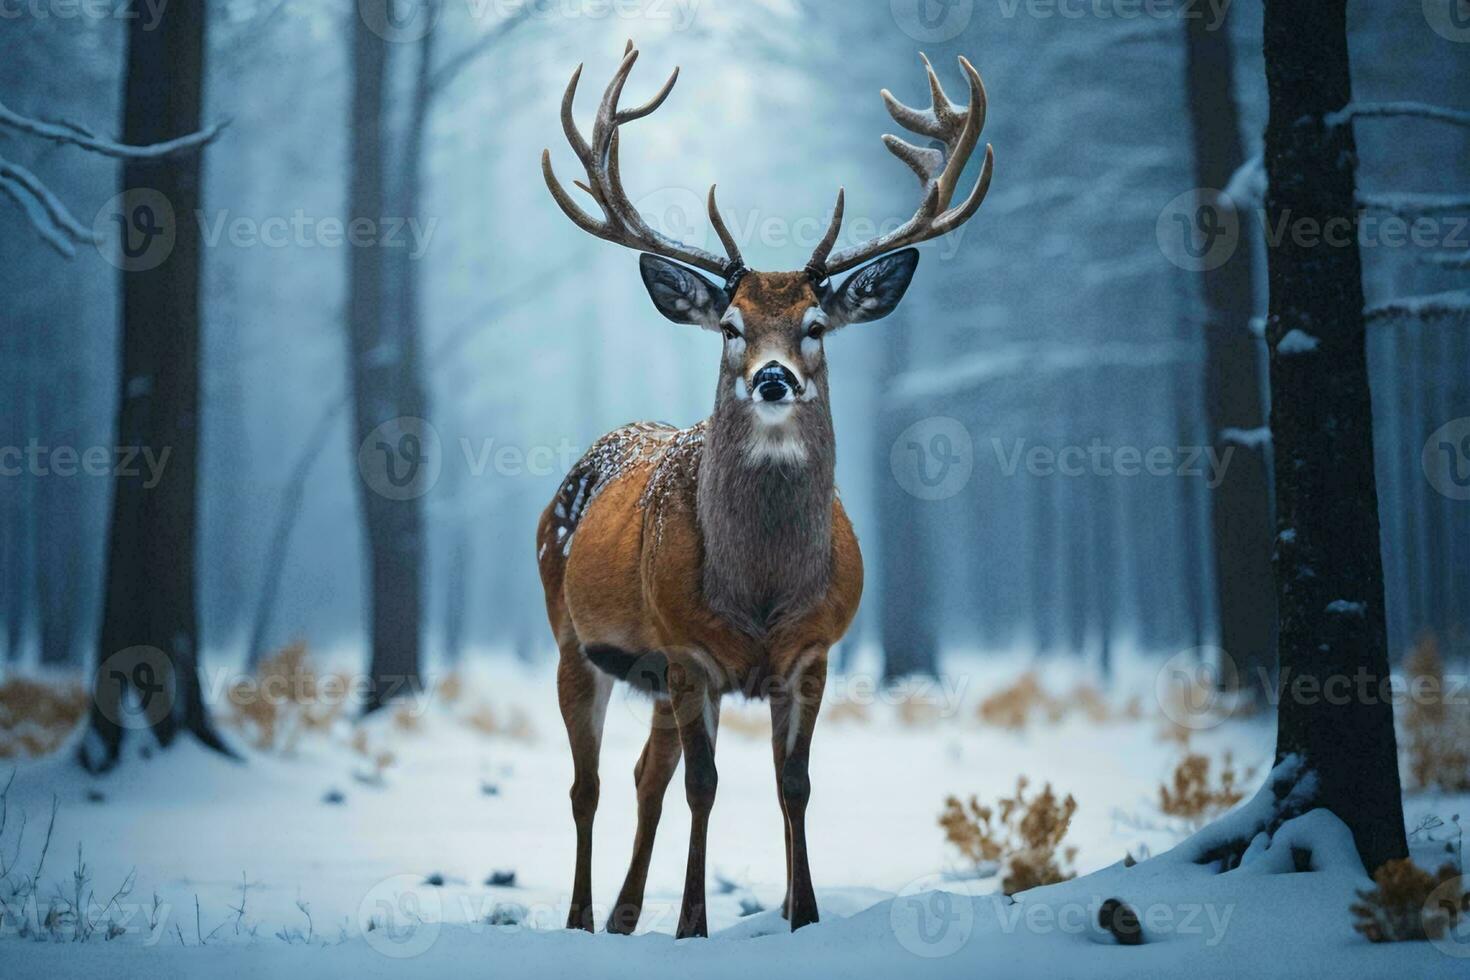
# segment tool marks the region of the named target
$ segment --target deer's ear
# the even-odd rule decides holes
[[[908,248],[879,258],[857,270],[836,289],[823,298],[822,305],[834,327],[880,319],[892,312],[904,295],[918,264],[919,252],[914,248]]]
[[[673,322],[697,325],[710,330],[718,330],[720,320],[729,304],[729,298],[724,289],[692,269],[646,253],[640,256],[640,270],[644,283],[655,306],[662,315]]]

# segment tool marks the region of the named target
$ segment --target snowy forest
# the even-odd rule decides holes
[[[463,968],[645,976],[845,971],[853,975],[1464,975],[1470,931],[1462,836],[1470,767],[1470,2],[1443,0],[0,0],[0,882],[0,976],[439,975]],[[748,473],[715,486],[722,417],[748,415],[831,421],[811,445],[766,435],[776,500],[797,499],[816,470],[820,517],[773,511]],[[769,620],[744,628],[721,596],[760,574],[785,583],[822,626],[796,626],[775,591]],[[687,514],[660,502],[695,446]],[[765,552],[738,532],[747,511],[774,531]],[[798,305],[765,302],[789,281]]]

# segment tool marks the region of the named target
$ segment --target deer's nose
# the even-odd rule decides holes
[[[782,401],[799,388],[798,380],[792,371],[775,360],[769,362],[757,371],[752,381],[752,388],[757,394],[760,400],[768,402]]]

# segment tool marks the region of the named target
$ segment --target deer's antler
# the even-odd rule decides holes
[[[907,130],[942,144],[944,149],[917,146],[886,133],[882,138],[890,151],[914,171],[921,184],[922,200],[915,214],[895,230],[850,248],[832,252],[842,220],[843,193],[840,189],[831,226],[808,263],[807,271],[818,281],[855,267],[878,255],[946,234],[970,218],[980,206],[990,186],[994,153],[987,143],[984,162],[976,184],[962,204],[950,207],[959,178],[976,145],[986,118],[986,94],[979,73],[963,55],[957,60],[969,83],[970,104],[961,111],[948,98],[927,57],[921,55],[931,90],[932,106],[928,110],[915,109],[898,102],[886,88],[880,93],[892,118]]]
[[[573,72],[561,104],[561,121],[567,139],[586,172],[587,182],[574,181],[575,185],[590,195],[604,214],[601,221],[583,210],[556,178],[551,165],[549,149],[543,151],[542,172],[550,192],[566,216],[584,230],[605,240],[680,261],[731,280],[745,270],[741,255],[715,205],[714,186],[709,190],[708,205],[710,219],[728,254],[728,259],[677,241],[648,226],[622,187],[618,158],[619,127],[625,123],[651,114],[662,104],[672,90],[679,73],[677,66],[659,91],[648,102],[634,108],[618,109],[618,100],[639,53],[629,39],[622,61],[605,91],[597,111],[590,141],[582,136],[573,118],[572,109],[582,65]]]

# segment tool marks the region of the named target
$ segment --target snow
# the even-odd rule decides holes
[[[562,930],[572,871],[571,768],[555,700],[553,671],[497,662],[470,675],[458,706],[418,704],[402,724],[385,717],[368,725],[370,739],[398,756],[377,785],[348,745],[309,736],[289,760],[247,750],[248,763],[231,763],[187,743],[93,783],[61,757],[20,764],[9,806],[30,818],[21,864],[33,863],[53,793],[60,807],[44,879],[66,887],[80,844],[99,896],[109,895],[134,867],[138,885],[122,906],[148,905],[155,891],[168,909],[158,931],[141,927],[111,942],[59,944],[0,937],[5,976],[252,977],[272,975],[442,977],[472,970],[508,975],[779,978],[820,971],[832,976],[1172,976],[1184,969],[1201,977],[1301,972],[1463,977],[1463,965],[1426,942],[1374,947],[1352,932],[1347,906],[1368,883],[1336,818],[1309,811],[1253,846],[1239,868],[1223,874],[1195,861],[1221,840],[1260,824],[1275,800],[1268,790],[1189,838],[1156,810],[1157,790],[1181,754],[1152,708],[1156,666],[1118,652],[1115,703],[1143,694],[1144,718],[1093,722],[1078,714],[1014,732],[979,725],[975,705],[1024,668],[1017,658],[954,659],[944,679],[888,693],[864,673],[834,675],[813,749],[809,833],[822,922],[791,935],[776,911],[785,880],[764,705],[726,700],[717,755],[721,782],[710,829],[710,940],[674,941],[689,822],[677,774],[666,801],[639,936],[585,935]],[[999,797],[1022,775],[1075,795],[1080,805],[1068,837],[1082,878],[1004,899],[996,878],[974,878],[945,843],[935,820],[946,794]],[[618,689],[608,713],[592,873],[599,924],[621,881],[634,833],[633,765],[647,730],[649,701]],[[1191,749],[1217,758],[1228,746],[1240,766],[1265,772],[1275,724],[1265,713],[1192,733]],[[1097,907],[1116,895],[1138,909],[1147,943],[1124,949],[1095,927]],[[462,722],[482,697],[501,716],[524,711],[530,738],[487,737]],[[1043,661],[1037,667],[1047,688],[1059,695],[1090,675],[1074,661]],[[1465,796],[1416,799],[1410,821],[1464,812]],[[1313,871],[1281,875],[1292,842],[1313,846]],[[487,887],[488,876],[514,870],[516,887]],[[860,705],[866,720],[844,719],[833,703]],[[1125,869],[1124,853],[1159,855]],[[1290,764],[1270,781],[1290,784]],[[742,917],[742,902],[768,910]]]
[[[1269,426],[1261,426],[1249,429],[1234,427],[1228,427],[1221,430],[1219,435],[1221,442],[1237,444],[1249,449],[1257,449],[1268,447],[1271,443],[1271,432]]]
[[[1277,344],[1277,353],[1284,356],[1292,356],[1310,353],[1318,349],[1320,342],[1318,338],[1297,328],[1293,328],[1285,334]]]

